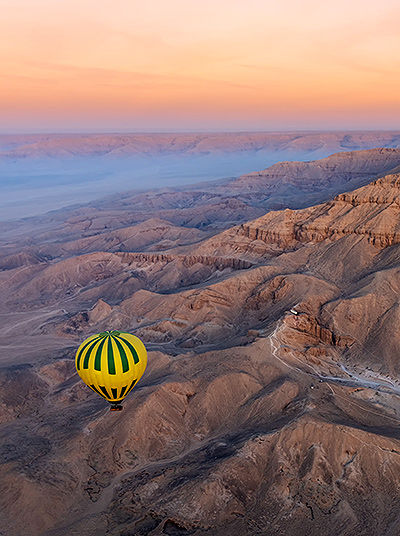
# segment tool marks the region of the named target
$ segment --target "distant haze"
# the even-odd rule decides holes
[[[144,190],[159,187],[180,186],[197,182],[241,175],[246,172],[260,169],[286,158],[284,153],[273,154],[266,151],[257,152],[247,151],[238,153],[195,155],[174,155],[136,156],[117,158],[101,157],[49,158],[25,159],[0,163],[0,170],[2,177],[0,185],[0,219],[5,220],[34,215],[73,204],[88,202],[104,195],[133,189]],[[298,152],[295,159],[302,159],[307,155],[303,152]]]
[[[133,189],[144,190],[158,187],[177,186],[206,180],[237,176],[250,170],[255,170],[276,162],[279,157],[266,152],[239,153],[177,156],[178,155],[136,156],[113,159],[103,157],[50,158],[28,159],[0,163],[2,179],[0,186],[0,214],[2,220],[35,215],[71,204],[87,202],[106,194]],[[300,159],[305,153],[297,155]]]
[[[242,174],[263,169],[281,160],[311,160],[327,156],[338,151],[400,146],[400,132],[352,132],[312,133],[291,132],[285,133],[258,133],[114,134],[80,135],[38,135],[0,136],[0,220],[16,219],[39,214],[73,204],[89,202],[105,195],[130,190],[143,190],[162,187],[174,187],[205,181],[238,176]]]

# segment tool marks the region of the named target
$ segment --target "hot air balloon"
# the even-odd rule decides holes
[[[114,330],[99,333],[88,338],[79,346],[76,354],[75,363],[78,374],[85,384],[111,404],[110,411],[122,411],[121,402],[134,387],[144,373],[147,363],[147,354],[145,346],[139,338],[129,333]]]

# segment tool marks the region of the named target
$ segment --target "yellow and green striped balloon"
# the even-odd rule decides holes
[[[111,410],[122,410],[120,403],[134,387],[144,373],[147,363],[147,354],[145,346],[139,338],[129,333],[114,330],[100,333],[87,338],[79,347],[76,354],[75,362],[77,371],[80,377],[91,389],[111,403]]]

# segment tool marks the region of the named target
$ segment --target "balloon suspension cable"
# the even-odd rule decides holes
[[[123,406],[122,406],[121,402],[110,402],[111,408],[110,406],[110,411],[121,411],[123,410]]]

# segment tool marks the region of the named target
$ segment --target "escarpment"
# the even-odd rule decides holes
[[[231,268],[235,270],[247,269],[254,265],[252,262],[236,258],[230,258],[201,255],[179,255],[155,253],[118,253],[115,255],[121,255],[122,262],[131,263],[135,262],[168,263],[174,261],[182,261],[183,266],[190,267],[198,263],[208,266],[212,266],[218,270],[222,270],[226,268]]]
[[[342,201],[356,206],[365,203],[384,205],[393,204],[400,206],[400,173],[393,173],[380,178],[372,182],[367,186],[353,191],[339,194],[335,197],[335,200]]]
[[[336,332],[328,327],[321,324],[321,321],[316,317],[304,312],[300,314],[288,316],[285,320],[285,324],[289,327],[297,331],[308,335],[317,342],[318,342],[331,346],[336,346],[340,348],[346,348],[352,345],[355,341],[355,339],[349,336]]]
[[[340,194],[330,202],[306,209],[294,211],[287,209],[283,211],[269,213],[264,216],[253,221],[236,227],[233,232],[254,241],[259,240],[282,249],[295,248],[302,243],[319,242],[326,240],[337,240],[345,236],[353,235],[365,238],[370,243],[379,248],[384,248],[400,242],[400,174],[392,174],[377,180],[366,186],[351,192]]]
[[[295,248],[299,243],[318,242],[326,240],[337,240],[344,236],[357,235],[364,237],[371,243],[376,246],[382,248],[387,247],[400,242],[400,232],[392,233],[378,233],[368,229],[362,228],[351,229],[339,228],[304,226],[300,224],[292,224],[286,232],[272,231],[256,227],[245,225],[240,226],[240,230],[236,233],[241,234],[253,240],[259,240],[263,241],[267,244],[273,244],[282,249],[282,250]]]
[[[328,157],[316,161],[302,162],[281,162],[263,170],[254,172],[241,176],[232,183],[233,188],[247,192],[257,192],[264,193],[271,190],[281,190],[285,184],[298,188],[304,191],[328,189],[334,184],[358,186],[363,180],[367,180],[381,173],[387,173],[400,165],[400,150],[393,148],[380,148],[371,150],[336,153]]]

